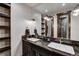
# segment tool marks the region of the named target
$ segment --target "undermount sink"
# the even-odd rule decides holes
[[[27,40],[34,42],[36,42],[40,40],[41,39],[33,38],[27,38]]]
[[[56,49],[61,51],[75,55],[75,53],[73,47],[68,45],[58,43],[52,42],[48,44],[48,47]]]

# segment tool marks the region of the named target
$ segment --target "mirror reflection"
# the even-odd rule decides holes
[[[41,22],[41,35],[45,37],[46,36],[47,37],[60,38],[65,40],[78,41],[79,41],[78,38],[79,40],[78,36],[79,34],[77,33],[79,29],[77,26],[78,26],[79,22],[78,18],[79,20],[79,8],[77,4],[76,8],[68,11],[61,12],[51,16],[52,15],[42,15]],[[54,24],[54,22],[55,22],[55,23]]]
[[[58,28],[57,26],[58,30],[57,28],[58,32],[57,33],[58,37],[66,39],[70,39],[70,22],[71,24],[70,19],[71,21],[70,16],[70,12],[66,12],[68,13],[61,13],[57,14],[57,24]]]
[[[53,16],[43,15],[42,17],[42,21],[41,26],[42,24],[41,28],[42,26],[42,33],[40,33],[44,36],[51,37],[53,37],[53,29],[54,21]]]

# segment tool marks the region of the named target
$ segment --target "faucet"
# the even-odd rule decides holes
[[[60,45],[63,41],[61,40],[64,38],[63,37],[59,38]]]

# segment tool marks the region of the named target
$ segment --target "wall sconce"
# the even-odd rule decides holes
[[[73,12],[73,16],[78,16],[79,14],[79,4],[74,8]]]

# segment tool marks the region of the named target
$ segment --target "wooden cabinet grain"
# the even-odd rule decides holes
[[[29,40],[24,39],[26,40],[22,39],[22,43],[23,51],[23,56],[58,56],[62,55],[55,52],[52,52],[40,46],[33,44],[29,42],[27,41]]]

